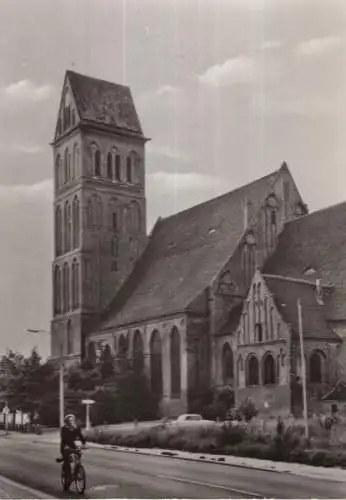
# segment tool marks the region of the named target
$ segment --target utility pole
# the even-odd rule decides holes
[[[61,341],[60,344],[60,349],[59,370],[59,412],[60,428],[62,428],[64,424],[64,373],[63,352],[63,346]]]
[[[306,368],[304,350],[303,330],[302,311],[302,306],[301,299],[298,299],[297,302],[298,313],[299,327],[300,349],[301,353],[301,374],[302,378],[303,400],[304,421],[305,431],[305,435],[307,439],[309,437],[308,416],[307,400],[306,379]]]
[[[60,347],[59,362],[59,419],[60,427],[64,426],[64,362],[63,345],[63,341],[60,336],[60,344],[59,349]],[[40,329],[25,329],[25,333],[38,334],[51,334],[48,331]]]

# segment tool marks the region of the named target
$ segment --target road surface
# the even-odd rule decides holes
[[[251,469],[214,464],[191,462],[163,457],[148,456],[91,448],[84,452],[84,462],[87,473],[87,487],[85,498],[261,498],[265,497],[276,498],[346,498],[346,483],[315,479],[283,473],[258,471]],[[57,454],[57,445],[27,442],[4,437],[0,437],[1,448],[0,461],[0,475],[45,493],[47,497],[66,498],[78,498],[73,492],[67,495],[62,492],[60,482],[60,466],[55,461]],[[24,491],[22,498],[34,498]],[[7,498],[21,498],[11,495]]]

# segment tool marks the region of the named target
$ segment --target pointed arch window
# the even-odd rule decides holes
[[[72,308],[74,309],[78,309],[79,305],[79,262],[75,259],[74,258],[72,265]]]
[[[66,148],[64,152],[64,183],[66,183],[69,181],[70,175],[70,171],[69,158],[68,149]]]
[[[223,345],[222,352],[222,375],[223,383],[225,384],[229,384],[233,381],[234,372],[233,355],[232,350],[228,342],[227,342]]]
[[[133,176],[132,173],[132,160],[131,156],[127,156],[126,163],[126,178],[127,182],[132,183]]]
[[[73,153],[72,172],[72,178],[74,179],[79,177],[79,148],[77,144],[74,145]]]
[[[94,152],[94,175],[97,177],[101,177],[101,154],[100,150],[96,148]]]
[[[94,226],[101,227],[102,225],[102,202],[99,196],[97,195],[92,195],[88,201],[87,206],[87,224],[90,226]]]
[[[118,181],[122,180],[121,179],[121,158],[119,154],[116,154],[115,161],[115,179]]]
[[[80,215],[79,200],[77,195],[76,195],[73,200],[72,216],[73,222],[72,226],[73,228],[73,248],[75,249],[79,247],[80,241]]]
[[[118,247],[118,239],[115,237],[114,236],[111,240],[111,256],[113,257],[117,257],[119,252]]]
[[[61,312],[61,297],[62,293],[61,286],[61,270],[59,266],[55,266],[54,271],[54,310],[55,314],[60,314]]]
[[[65,312],[69,311],[70,307],[70,278],[69,267],[67,263],[65,263],[63,269],[63,312]]]
[[[162,358],[162,343],[160,335],[158,331],[154,330],[152,333],[150,341],[150,374],[151,388],[152,392],[158,396],[162,396],[163,386],[163,381]]]
[[[55,167],[55,177],[56,187],[58,188],[61,186],[62,182],[61,160],[59,153],[56,158]]]
[[[112,166],[113,162],[113,156],[111,152],[110,151],[107,155],[107,178],[111,180],[113,177],[113,170]]]
[[[270,353],[268,353],[264,355],[263,362],[263,384],[266,385],[272,385],[276,383],[276,364],[273,355]]]
[[[60,256],[62,253],[63,242],[62,221],[62,213],[60,205],[59,204],[56,208],[55,213],[55,240],[56,252],[56,256]]]
[[[247,386],[255,386],[259,385],[259,362],[257,358],[254,354],[250,354],[247,360],[246,372]]]
[[[180,397],[181,393],[181,362],[180,339],[180,335],[178,329],[174,326],[171,333],[170,342],[170,357],[171,379],[171,397]]]
[[[310,382],[313,383],[322,383],[322,357],[320,353],[316,351],[311,354],[311,356],[309,362],[309,366]]]
[[[71,319],[69,318],[67,322],[66,333],[67,331],[67,354],[69,354],[73,353],[73,340],[71,324]]]
[[[143,372],[144,366],[144,345],[142,336],[139,330],[136,330],[134,335],[133,342],[133,366],[135,374],[139,375]]]

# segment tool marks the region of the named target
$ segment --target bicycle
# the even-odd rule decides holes
[[[86,486],[86,474],[85,469],[82,463],[82,455],[81,448],[80,447],[68,450],[69,453],[68,458],[68,470],[62,458],[57,459],[57,462],[62,462],[61,471],[61,480],[64,491],[69,491],[70,487],[74,483],[77,492],[82,495],[84,493]],[[70,471],[66,474],[66,470]]]

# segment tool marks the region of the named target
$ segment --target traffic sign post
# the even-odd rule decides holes
[[[95,403],[95,401],[90,399],[85,399],[87,400],[82,400],[82,405],[83,403],[86,407],[86,430],[89,430],[90,428],[90,406]]]

